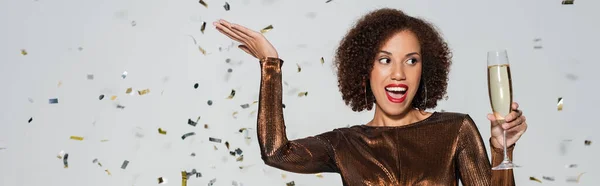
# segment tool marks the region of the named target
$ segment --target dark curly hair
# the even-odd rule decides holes
[[[360,18],[354,26],[345,36],[341,41],[336,53],[334,60],[334,64],[337,71],[339,89],[346,104],[350,106],[353,111],[371,110],[375,101],[375,99],[370,87],[368,79],[374,65],[373,61],[378,51],[388,39],[398,32],[407,30],[413,32],[416,36],[421,46],[422,64],[422,73],[420,86],[414,99],[411,104],[415,108],[423,110],[430,108],[436,108],[438,100],[442,99],[446,94],[449,69],[451,62],[451,54],[447,44],[433,25],[421,19],[404,14],[401,10],[385,8],[373,11]]]

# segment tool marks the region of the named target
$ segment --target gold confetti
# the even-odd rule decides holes
[[[590,140],[586,140],[585,139],[584,144],[587,146],[591,145],[592,142]]]
[[[126,94],[130,94],[132,92],[132,88],[131,87],[126,90]]]
[[[287,175],[283,173],[281,175],[282,179],[286,179]]]
[[[167,179],[162,177],[159,177],[158,179],[158,183],[161,184],[166,184],[167,183]]]
[[[299,94],[298,92],[298,97],[307,96],[308,94],[308,92],[300,92]]]
[[[319,173],[315,175],[317,176],[315,177],[322,178],[323,178],[323,175]]]
[[[105,171],[110,177],[111,174],[109,170],[107,168]]]
[[[206,52],[202,47],[198,46],[198,48],[203,55],[206,55]]]
[[[206,22],[203,22],[203,23],[200,30],[202,34],[203,32],[203,35],[206,27]]]
[[[62,81],[59,81],[57,87],[60,87],[62,85]]]
[[[110,140],[107,139],[103,139],[105,140],[101,140],[101,142],[108,142]]]
[[[297,71],[298,73],[301,72],[301,68],[299,64],[297,64]]]
[[[236,92],[234,89],[232,89],[229,96],[228,95],[227,99],[231,99],[235,96]]]
[[[145,89],[143,90],[139,90],[138,93],[140,95],[144,95],[150,92],[150,89]]]
[[[253,104],[255,104],[259,102],[257,101],[253,101],[252,105]]]
[[[163,128],[158,128],[158,132],[161,134],[166,135],[167,133],[168,132],[162,129]]]
[[[237,116],[238,112],[236,111],[232,113],[232,117],[235,119],[237,119]]]
[[[323,65],[325,62],[323,57],[321,57],[321,64]]]
[[[117,97],[118,96],[113,96],[115,95],[111,96],[111,100],[115,100]]]
[[[562,3],[564,5],[572,5],[574,2],[574,0],[563,0]]]
[[[293,181],[286,183],[286,186],[295,186],[295,182]]]
[[[215,146],[217,145],[212,146],[214,147],[214,150],[218,150],[219,149]]]
[[[70,136],[70,139],[81,141],[85,138],[78,136]]]
[[[204,128],[207,129],[209,128],[208,124],[204,124]]]
[[[28,53],[25,49],[21,49],[21,54],[24,55],[28,55]]]
[[[576,177],[577,178],[573,177],[567,178],[567,182],[572,182],[579,183],[580,179],[583,174],[585,174],[585,172],[580,174]]]
[[[563,98],[561,97],[558,98],[557,109],[558,111],[562,111],[563,109]]]
[[[237,162],[243,161],[243,155],[242,155],[237,158],[236,159]]]
[[[182,181],[182,186],[187,186],[187,179],[188,175],[187,177],[187,172],[185,171],[181,171]]]
[[[205,0],[199,0],[199,3],[206,7],[207,9],[208,7],[208,6],[206,2],[203,1]]]
[[[273,29],[273,26],[271,25],[268,26],[260,30],[262,31],[259,31],[263,34]]]
[[[534,177],[530,177],[529,180],[534,181],[541,183],[542,183],[542,181]]]
[[[229,142],[227,140],[225,143],[226,148],[229,149],[230,147]]]

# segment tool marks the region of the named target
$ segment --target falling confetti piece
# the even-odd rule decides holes
[[[574,2],[574,0],[563,0],[562,3],[564,5],[572,5]]]
[[[219,149],[215,146],[213,146],[215,151]]]
[[[126,169],[126,168],[128,165],[129,161],[128,160],[124,160],[124,162],[122,164],[121,169]]]
[[[211,180],[210,180],[208,184],[208,186],[213,186],[216,181],[216,178],[215,178]]]
[[[208,127],[208,124],[204,124],[204,128],[207,129],[208,129],[209,125]]]
[[[21,54],[25,56],[26,55],[28,55],[28,53],[25,49],[21,49]]]
[[[31,104],[32,103],[35,101],[31,98],[28,98],[28,100]]]
[[[167,133],[168,132],[160,128],[158,128],[158,132],[161,134],[166,135]]]
[[[58,102],[58,98],[53,98],[49,99],[49,104],[57,104]]]
[[[33,120],[32,116],[28,121],[28,123],[31,123]]]
[[[57,85],[57,87],[60,87],[62,85],[62,81],[59,81]]]
[[[132,21],[131,23],[131,27],[132,25],[133,27],[137,25],[137,22],[136,21]]]
[[[204,55],[206,55],[206,52],[202,47],[198,46],[199,51]]]
[[[232,113],[232,117],[235,119],[237,119],[237,116],[238,112],[236,111]]]
[[[286,105],[282,103],[282,106],[285,110],[286,106]]]
[[[123,80],[124,79],[127,77],[128,73],[127,71],[124,71],[121,76]]]
[[[110,140],[105,139],[103,140],[100,141],[102,142],[108,142]]]
[[[545,180],[551,181],[555,181],[555,178],[553,177],[543,176],[542,178]]]
[[[248,104],[243,104],[239,106],[242,106],[240,107],[244,109],[249,108],[250,105]]]
[[[194,89],[197,89],[199,85],[200,84],[196,83],[194,85]]]
[[[586,140],[585,139],[584,144],[587,146],[591,145],[592,142],[590,140]]]
[[[213,101],[212,100],[208,100],[207,103],[210,107],[213,103]]]
[[[239,156],[241,157],[236,158],[236,161],[239,162],[243,161],[243,155]]]
[[[205,0],[199,0],[199,3],[207,8],[208,8],[208,6],[206,2],[203,1]]]
[[[308,94],[308,92],[300,92],[299,94],[298,92],[298,97],[307,96]]]
[[[230,6],[226,1],[225,4],[223,7],[224,7],[226,11],[229,11],[230,10]]]
[[[131,87],[126,90],[126,94],[131,94],[131,93],[133,90]]]
[[[295,186],[295,182],[293,181],[286,183],[286,186]]]
[[[243,151],[239,148],[237,148],[236,150],[235,148],[235,153],[239,155],[241,155]]]
[[[534,49],[542,49],[543,47],[541,41],[543,40],[540,38],[536,38],[532,41],[534,41]]]
[[[542,181],[534,177],[530,177],[529,180],[534,181],[541,183],[542,183]]]
[[[68,153],[65,153],[63,159],[64,168],[68,168]]]
[[[187,179],[188,177],[187,172],[183,171],[181,172],[182,180],[182,186],[187,186]]]
[[[206,22],[203,21],[203,23],[200,30],[202,34],[203,32],[203,35],[206,27]]]
[[[186,139],[184,138],[188,138],[187,137],[195,135],[195,132],[190,132],[185,134],[181,137],[183,141],[184,140]]]
[[[565,181],[570,182],[579,183],[580,179],[583,174],[585,174],[585,172],[580,174],[576,177],[571,177],[567,178],[567,180]]]
[[[231,99],[235,96],[236,92],[234,89],[232,89],[229,96],[228,95],[227,99]]]
[[[230,147],[229,142],[227,141],[226,140],[225,145],[227,148],[228,150]]]
[[[109,170],[107,168],[105,171],[110,177],[111,174]]]
[[[83,137],[79,136],[70,136],[70,139],[81,141],[84,139]]]
[[[115,106],[119,109],[124,109],[125,107],[125,106],[118,104]]]
[[[58,153],[57,157],[58,159],[62,159],[63,157],[66,153],[62,150]]]
[[[167,179],[162,177],[159,177],[158,179],[158,183],[161,184],[166,184],[167,183]]]
[[[140,95],[144,95],[150,93],[150,89],[145,89],[143,90],[139,90],[138,93]]]
[[[283,173],[281,175],[282,179],[286,179],[287,175]]]
[[[83,47],[78,47],[78,50],[81,51],[83,50]]]
[[[118,96],[111,96],[111,100],[115,100],[117,97]]]
[[[224,61],[227,63],[230,63],[231,61],[232,60],[228,58]]]
[[[323,65],[325,62],[323,57],[321,57],[321,64]]]
[[[561,97],[558,98],[557,109],[558,111],[562,111],[563,109],[563,98]]]
[[[222,140],[217,138],[209,137],[209,141],[219,143],[223,142],[222,141]]]
[[[198,123],[190,119],[188,119],[188,124],[195,127],[197,124]]]
[[[326,3],[328,3],[332,1],[333,0],[327,0]]]
[[[297,65],[297,71],[298,73],[302,71],[300,70],[302,70],[300,65],[298,63]]]
[[[259,31],[263,34],[273,29],[273,26],[271,25],[268,26],[260,30],[262,31]]]
[[[570,80],[575,81],[578,79],[578,76],[573,74],[566,74],[566,78]]]
[[[576,168],[579,166],[576,164],[571,164],[566,166],[568,168]]]
[[[229,73],[233,72],[232,71],[232,69],[230,68],[226,71]]]

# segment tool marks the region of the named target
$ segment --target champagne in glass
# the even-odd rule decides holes
[[[508,115],[511,111],[512,97],[512,86],[510,68],[507,53],[504,49],[500,51],[492,51],[488,52],[487,61],[488,84],[489,96],[492,109],[498,125],[505,123],[504,117]],[[503,130],[504,159],[502,163],[492,168],[492,170],[503,170],[512,169],[516,167],[509,158],[507,154],[506,139],[506,130]]]

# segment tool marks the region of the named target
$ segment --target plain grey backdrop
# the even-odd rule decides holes
[[[247,186],[282,185],[292,181],[298,186],[321,185],[342,185],[338,174],[295,174],[265,166],[260,157],[256,137],[256,116],[260,71],[258,61],[237,48],[235,44],[215,30],[210,23],[221,18],[258,30],[270,25],[275,28],[264,34],[277,49],[285,62],[283,67],[285,115],[288,137],[294,139],[315,135],[335,128],[363,124],[371,119],[373,112],[354,113],[341,99],[332,62],[334,52],[341,38],[359,17],[372,10],[385,7],[401,9],[410,15],[423,18],[435,24],[443,34],[454,54],[448,89],[448,99],[440,102],[437,110],[468,113],[476,122],[487,146],[490,133],[490,124],[485,115],[491,111],[488,99],[486,77],[486,51],[494,49],[507,49],[512,69],[514,100],[519,103],[527,118],[529,129],[517,144],[513,161],[523,167],[514,170],[518,185],[540,185],[529,177],[541,179],[544,185],[574,185],[565,180],[583,173],[578,185],[597,185],[600,181],[598,174],[598,121],[598,46],[600,42],[599,1],[578,0],[572,5],[562,5],[560,0],[512,0],[492,1],[470,0],[449,1],[437,0],[384,0],[370,1],[348,0],[319,1],[263,0],[229,0],[230,11],[225,10],[223,0],[206,0],[208,8],[193,0],[116,0],[102,1],[78,0],[0,0],[0,186],[54,185],[59,186],[157,185],[159,176],[167,179],[167,185],[181,185],[180,172],[195,169],[203,176],[189,178],[188,185],[205,185],[216,178],[214,185],[232,185],[234,181]],[[67,151],[69,167],[64,169],[63,160],[56,158],[60,151]],[[243,162],[228,153],[237,148],[243,149]],[[562,111],[556,110],[558,97],[563,97],[564,107]],[[196,120],[201,115],[196,127],[187,124],[188,119]],[[136,91],[150,88],[150,93],[141,96]],[[181,136],[189,131],[197,134],[182,140]],[[209,136],[222,139],[221,143],[209,142]],[[84,141],[70,140],[69,136],[83,136]],[[202,22],[208,22],[204,34],[200,30]],[[158,134],[158,127],[167,130],[167,135]],[[120,168],[124,160],[130,161],[126,169]],[[58,98],[58,104],[49,104],[50,98]],[[241,128],[250,128],[247,134],[237,132]],[[232,99],[227,99],[233,88],[236,92]],[[543,176],[553,177],[554,181],[543,180]],[[298,93],[307,91],[309,95],[300,97]],[[584,140],[591,140],[591,146],[584,145]],[[204,56],[197,46],[207,51]],[[131,86],[133,94],[125,94]],[[92,163],[95,158],[103,165]]]

